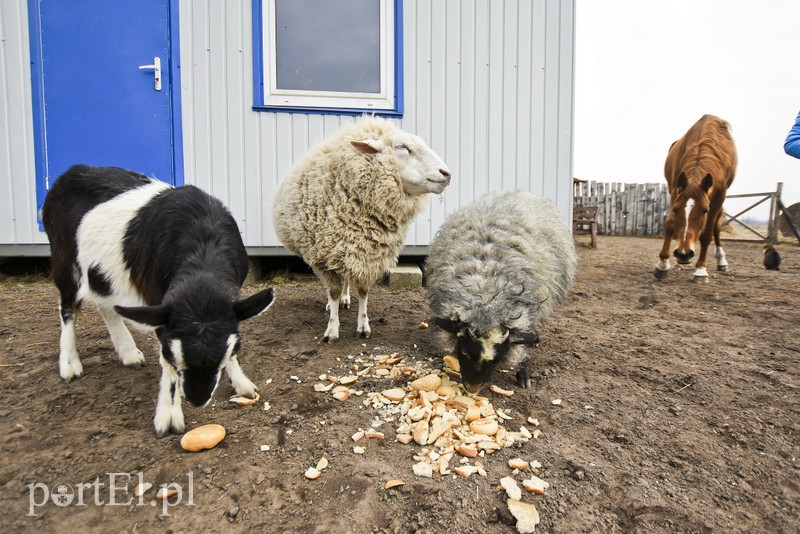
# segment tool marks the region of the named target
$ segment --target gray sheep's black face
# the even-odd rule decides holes
[[[460,363],[462,380],[466,389],[471,393],[475,394],[479,393],[483,386],[491,381],[494,369],[505,360],[514,344],[534,345],[538,340],[538,335],[531,333],[521,333],[501,327],[491,328],[485,331],[474,329],[462,322],[444,319],[436,319],[435,323],[442,329],[454,335],[455,345],[455,351]]]
[[[476,332],[466,329],[456,334],[456,352],[460,363],[462,379],[465,387],[470,393],[478,394],[483,386],[491,381],[495,367],[505,359],[511,346],[508,330],[500,329],[493,329],[486,333]]]

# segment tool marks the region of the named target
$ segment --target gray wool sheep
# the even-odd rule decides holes
[[[503,363],[515,364],[518,385],[530,388],[530,378],[526,364],[527,354],[523,346],[534,346],[538,341],[538,332],[566,296],[572,285],[577,267],[577,257],[572,236],[555,206],[549,201],[524,191],[490,192],[447,218],[431,247],[426,264],[427,292],[430,313],[434,321],[443,331],[446,350],[458,356],[463,381],[468,390],[477,393],[491,378],[494,368]]]
[[[359,297],[357,335],[369,338],[371,334],[367,312],[368,289],[396,262],[410,223],[427,205],[429,193],[440,193],[450,184],[451,172],[436,153],[418,136],[402,131],[385,119],[365,117],[334,135],[312,150],[289,171],[279,186],[274,199],[274,223],[277,235],[287,248],[304,259],[328,290],[329,322],[322,340],[332,342],[339,338],[339,305],[349,307],[349,286],[353,285]]]

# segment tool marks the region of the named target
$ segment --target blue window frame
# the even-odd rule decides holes
[[[254,109],[259,111],[353,115],[372,113],[381,116],[400,117],[403,113],[403,79],[402,0],[253,0],[254,72]]]

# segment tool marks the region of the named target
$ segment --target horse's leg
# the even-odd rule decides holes
[[[717,271],[728,271],[728,264],[725,253],[721,246],[720,237],[720,222],[722,213],[721,209],[717,215],[714,227],[713,237],[715,245],[715,257],[717,260]]]
[[[699,239],[701,246],[701,250],[695,266],[696,268],[693,279],[694,282],[703,283],[708,282],[707,263],[707,257],[708,247],[713,236],[716,248],[715,255],[718,261],[718,266],[723,265],[727,270],[727,262],[724,258],[724,252],[721,248],[719,238],[719,221],[723,210],[724,194],[722,195],[715,195],[712,199],[709,212],[714,214],[712,218],[708,219],[706,224],[701,233]],[[720,262],[720,255],[722,259]]]
[[[670,219],[668,218],[665,224],[665,238],[659,256],[659,261],[656,266],[654,274],[657,279],[663,279],[667,277],[670,266],[669,258],[670,258],[669,248],[673,239],[674,231],[673,225]]]
[[[695,265],[695,269],[693,281],[697,283],[708,283],[707,262],[707,256],[708,248],[712,238],[713,230],[713,226],[712,221],[707,221],[707,225],[703,229],[700,235],[699,240],[701,246],[699,255]]]

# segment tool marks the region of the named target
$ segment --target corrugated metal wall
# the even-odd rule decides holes
[[[446,215],[486,191],[504,188],[527,189],[555,200],[567,218],[571,207],[571,172],[574,0],[404,0],[405,114],[400,126],[423,137],[454,171],[454,181],[441,198],[432,196],[430,208],[418,218],[408,235],[409,253],[429,244]],[[186,183],[193,183],[222,198],[231,208],[252,254],[280,252],[271,219],[271,200],[279,177],[308,150],[352,117],[253,112],[251,0],[181,0],[180,5],[181,87]],[[27,9],[22,0],[0,0],[0,255],[47,253],[45,236],[36,223],[35,180]]]
[[[526,189],[555,200],[567,218],[571,204],[571,168],[574,0],[404,0],[405,114],[399,126],[423,137],[453,170],[454,181],[441,198],[432,196],[429,209],[418,218],[408,235],[407,245],[422,246],[429,244],[447,214],[488,190],[515,188]],[[279,246],[271,221],[271,198],[280,178],[307,150],[353,118],[333,116],[252,112],[252,33],[251,0],[184,0],[181,4],[181,65],[186,183],[193,183],[222,198],[231,208],[253,253],[270,253],[261,247]]]
[[[39,230],[36,216],[35,183],[35,174],[33,150],[33,133],[27,7],[26,2],[19,0],[0,0],[0,245],[4,246],[5,253],[9,255],[30,253],[28,246],[32,244],[47,244],[46,236]]]

